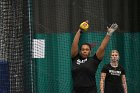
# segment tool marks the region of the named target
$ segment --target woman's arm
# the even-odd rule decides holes
[[[71,49],[71,54],[72,58],[76,56],[78,53],[78,45],[80,38],[81,32],[82,34],[82,29],[85,30],[89,29],[88,28],[88,20],[85,21],[81,23],[79,28],[74,38]]]
[[[100,86],[100,93],[104,93],[104,86],[105,84],[104,81],[105,83],[106,73],[101,73]]]
[[[78,45],[81,33],[80,32],[81,30],[80,27],[76,34],[73,41],[71,49],[71,56],[74,57],[78,54]]]
[[[98,59],[102,60],[103,57],[105,52],[105,49],[109,41],[112,34],[118,27],[118,25],[117,24],[113,24],[108,28],[107,26],[107,33],[101,44],[98,49],[96,53]]]
[[[124,91],[124,93],[128,93],[127,90],[127,89],[126,76],[124,75],[122,75],[122,84]]]

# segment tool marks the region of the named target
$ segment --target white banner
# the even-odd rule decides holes
[[[45,58],[45,40],[41,39],[33,39],[32,46],[32,57],[35,58]]]

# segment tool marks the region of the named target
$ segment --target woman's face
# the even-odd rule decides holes
[[[87,58],[90,54],[91,51],[89,46],[87,45],[82,45],[80,52],[80,53],[83,58]]]
[[[111,61],[114,62],[118,62],[119,60],[119,53],[117,51],[113,51],[111,54]]]

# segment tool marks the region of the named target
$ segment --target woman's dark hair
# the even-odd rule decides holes
[[[91,45],[88,43],[83,43],[80,47],[80,51],[83,45],[85,45],[89,46],[89,47],[91,51]]]

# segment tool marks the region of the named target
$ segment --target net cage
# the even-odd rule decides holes
[[[27,0],[1,0],[0,3],[0,78],[0,93],[32,93],[32,83],[31,68],[32,70],[31,63],[31,40],[30,42],[31,36],[31,32],[29,20],[29,9],[30,5],[29,5]]]
[[[88,20],[90,25],[88,31],[82,34],[80,38],[79,45],[85,42],[87,42],[93,45],[92,54],[96,52],[106,33],[106,28],[111,24],[116,22],[119,26],[119,28],[112,36],[106,49],[104,58],[100,64],[96,73],[96,81],[98,93],[100,93],[100,77],[102,66],[110,62],[110,53],[112,49],[117,49],[120,53],[120,64],[122,64],[125,69],[126,73],[128,89],[128,92],[139,93],[138,82],[140,82],[139,75],[140,68],[138,67],[140,58],[138,57],[140,50],[139,48],[140,44],[139,42],[140,38],[139,28],[138,5],[138,0],[131,1],[129,0],[122,1],[122,0],[113,1],[111,0],[32,0],[33,23],[34,39],[36,39],[37,45],[39,49],[36,53],[39,55],[45,55],[34,59],[35,64],[36,75],[35,79],[36,83],[36,93],[72,93],[72,89],[71,70],[71,57],[70,52],[72,42],[75,34],[78,29],[81,22]],[[45,53],[40,51],[42,51],[44,47]],[[39,43],[42,42],[43,46]],[[40,52],[43,53],[44,54],[40,54]],[[44,45],[43,40],[45,43]]]
[[[140,78],[139,80],[140,72],[139,64],[140,56],[139,58],[140,48],[140,36],[138,22],[139,22],[138,11],[138,0],[132,0],[134,1],[126,0],[125,1],[119,0],[115,1],[109,0],[0,0],[0,93],[72,93],[72,83],[71,70],[71,58],[70,51],[72,42],[75,34],[79,27],[79,24],[88,18],[90,25],[88,31],[83,34],[80,39],[79,45],[85,42],[87,42],[93,45],[92,50],[92,55],[96,52],[102,40],[106,34],[106,27],[111,23],[115,22],[119,25],[119,29],[113,34],[109,43],[106,49],[104,58],[98,68],[96,75],[96,81],[98,92],[99,93],[99,87],[100,75],[102,67],[110,61],[110,57],[109,57],[111,49],[117,49],[120,53],[120,63],[125,68],[128,88],[128,93],[139,93],[140,91],[138,84],[140,83]]]

